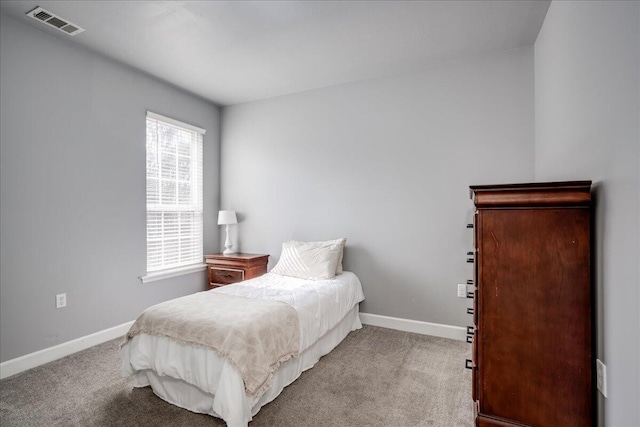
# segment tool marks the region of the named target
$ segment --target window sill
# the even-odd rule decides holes
[[[143,276],[139,277],[142,283],[147,283],[173,277],[179,276],[196,272],[203,271],[206,269],[206,264],[197,264],[171,269],[165,270],[157,272],[149,273]]]

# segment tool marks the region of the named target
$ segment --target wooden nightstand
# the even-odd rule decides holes
[[[215,254],[205,256],[205,261],[207,265],[208,277],[208,287],[211,289],[222,286],[261,276],[267,272],[267,266],[269,255],[257,254],[236,253],[231,255]]]

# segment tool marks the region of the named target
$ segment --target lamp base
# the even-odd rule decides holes
[[[226,233],[225,248],[227,248],[223,251],[223,255],[230,255],[234,253],[235,252],[231,249],[233,245],[231,242],[229,234],[229,226],[227,223],[226,228]]]

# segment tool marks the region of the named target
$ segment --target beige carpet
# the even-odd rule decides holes
[[[396,331],[366,325],[362,330],[352,332],[332,353],[322,358],[314,368],[304,373],[273,402],[263,407],[249,427],[266,426],[395,426],[423,426],[456,427],[473,426],[470,393],[470,372],[464,368],[464,359],[470,354],[470,345],[462,342]],[[134,389],[129,380],[120,378],[119,340],[114,340],[0,381],[0,426],[19,426],[225,426],[224,421],[205,415],[195,414],[167,403],[156,397],[150,388]]]

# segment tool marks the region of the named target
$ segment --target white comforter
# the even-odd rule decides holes
[[[135,337],[122,348],[122,376],[135,375],[133,384],[137,387],[152,385],[157,394],[174,404],[195,411],[222,417],[230,426],[245,425],[252,417],[252,407],[258,402],[259,398],[250,398],[245,394],[241,377],[226,360],[211,349],[179,344],[167,338],[143,334]],[[310,281],[268,273],[260,277],[209,291],[248,297],[282,301],[291,305],[298,312],[300,329],[300,352],[302,353],[341,321],[364,297],[359,279],[355,274],[346,271],[333,279]],[[158,393],[152,378],[146,375],[147,370],[160,377],[171,377],[192,385],[214,397],[212,405],[203,399],[199,402],[191,396],[181,395],[168,396],[168,392]]]
[[[228,294],[253,298],[282,301],[294,307],[298,314],[300,327],[300,353],[309,347],[340,321],[356,304],[364,300],[361,284],[357,276],[351,272],[344,272],[333,279],[325,280],[306,280],[270,273],[257,278],[219,288],[212,291]]]

